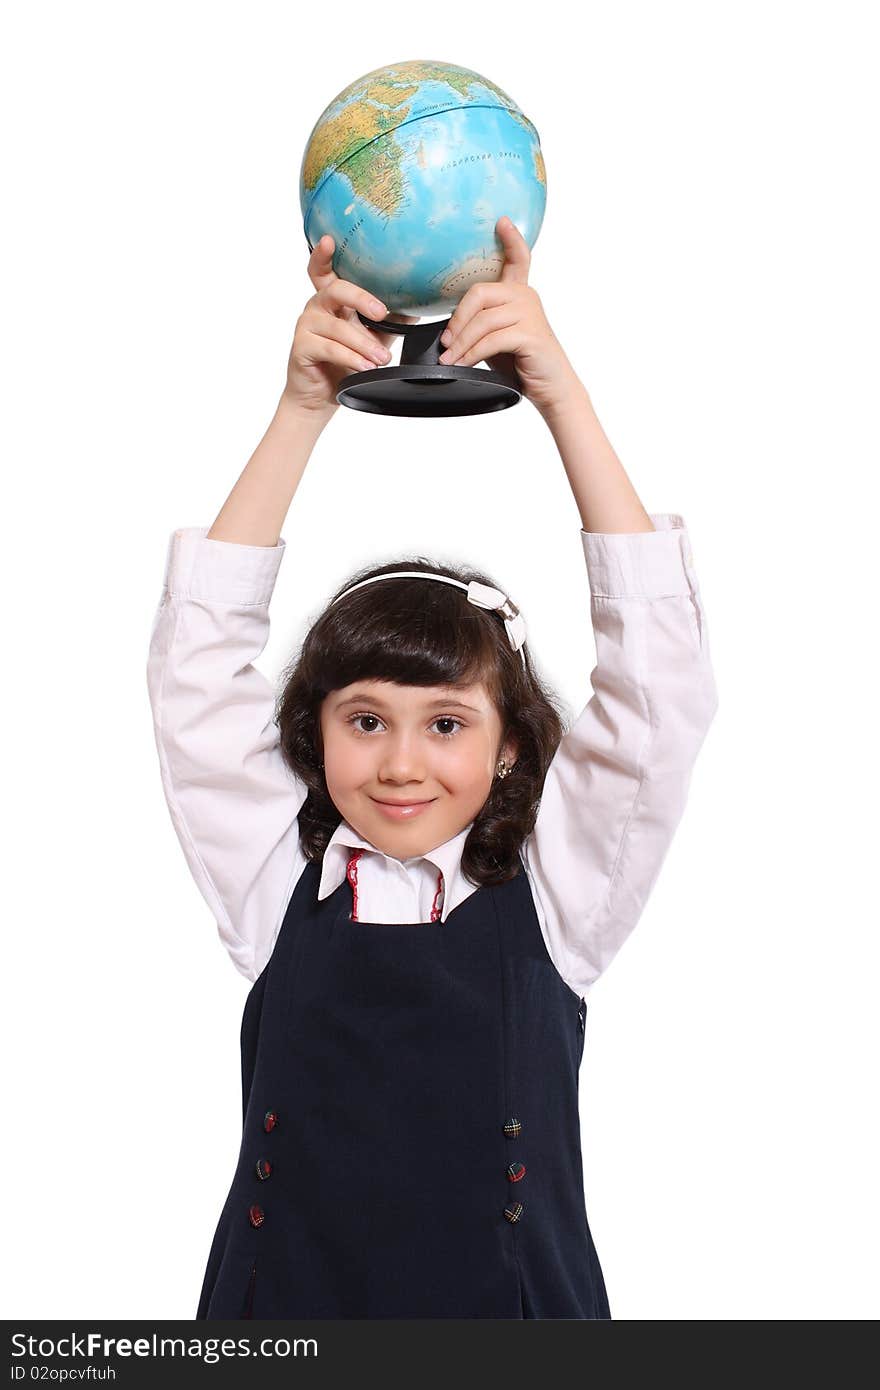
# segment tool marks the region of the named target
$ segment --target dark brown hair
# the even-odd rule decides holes
[[[284,671],[275,715],[284,760],[309,789],[299,815],[300,844],[307,859],[320,859],[340,819],[324,778],[320,708],[329,693],[362,679],[379,679],[414,686],[485,684],[501,719],[503,744],[509,737],[517,747],[514,771],[502,779],[497,777],[465,840],[461,870],[473,884],[500,884],[517,873],[519,848],[534,826],[546,773],[564,731],[557,697],[537,676],[525,645],[526,665],[512,648],[500,614],[473,605],[461,589],[444,583],[398,577],[362,587],[338,603],[330,602],[309,630],[298,653]],[[467,584],[473,580],[499,588],[493,580],[472,568],[436,563],[421,556],[393,561],[357,571],[337,589],[334,599],[359,580],[399,570],[435,571]]]

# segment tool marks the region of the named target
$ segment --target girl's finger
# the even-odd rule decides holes
[[[335,341],[346,346],[363,357],[369,357],[371,367],[378,362],[387,363],[390,355],[384,345],[376,340],[371,333],[356,320],[339,319],[331,314],[323,314],[309,328],[317,337]]]
[[[517,347],[522,347],[522,337],[517,324],[480,337],[464,354],[457,355],[453,349],[452,364],[458,366],[472,365],[506,352],[514,353]],[[449,358],[446,365],[450,365]]]
[[[440,360],[460,364],[467,353],[482,349],[487,335],[499,330],[509,329],[519,323],[519,314],[515,305],[509,301],[504,304],[480,310],[446,345]],[[485,354],[481,350],[479,355],[472,359],[476,361],[484,360]]]
[[[344,307],[353,310],[358,310],[366,317],[379,321],[391,317],[394,321],[415,323],[420,322],[418,318],[388,314],[387,307],[369,291],[336,275],[332,265],[335,243],[332,236],[326,234],[321,237],[311,253],[308,268],[310,278],[324,300],[335,308]]]
[[[307,267],[308,274],[312,282],[319,291],[337,279],[332,267],[332,261],[335,248],[335,241],[329,234],[321,237],[311,253]]]
[[[333,280],[321,286],[318,297],[323,306],[335,311],[341,308],[360,311],[364,316],[376,320],[383,320],[387,313],[387,307],[366,290],[352,282],[334,276]]]
[[[373,359],[364,356],[344,343],[322,335],[307,332],[304,344],[304,362],[316,365],[327,363],[352,371],[373,370],[377,364]]]
[[[481,282],[468,289],[454,311],[441,338],[441,343],[447,347],[453,338],[458,338],[466,326],[476,314],[486,309],[511,302],[511,289],[500,282]]]
[[[527,241],[511,219],[505,215],[496,222],[496,228],[504,249],[504,262],[502,268],[501,281],[507,283],[514,282],[527,283],[530,266],[531,253]]]

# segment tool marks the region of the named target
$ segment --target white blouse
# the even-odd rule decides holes
[[[718,703],[705,619],[687,532],[680,514],[651,514],[654,532],[581,534],[589,581],[597,663],[590,676],[593,695],[563,738],[548,769],[535,825],[520,853],[550,957],[567,985],[583,998],[636,926],[684,810],[692,769]],[[308,790],[284,761],[274,717],[276,690],[254,665],[269,637],[269,605],[286,542],[267,547],[207,539],[207,526],[174,530],[168,545],[164,584],[150,639],[147,680],[164,792],[171,819],[194,880],[216,921],[220,937],[240,973],[254,982],[268,961],[297,881],[307,863],[299,845],[297,817]],[[330,895],[344,879],[352,848],[363,848],[357,872],[358,918],[364,922],[401,923],[428,922],[441,880],[441,921],[477,888],[459,870],[469,826],[422,858],[398,860],[375,848],[342,819],[324,853],[318,897]]]

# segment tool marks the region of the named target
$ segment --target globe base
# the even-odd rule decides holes
[[[412,325],[370,320],[358,312],[358,318],[372,329],[402,335],[404,341],[399,365],[352,373],[342,380],[336,395],[337,402],[352,409],[392,416],[431,417],[481,414],[508,408],[521,402],[522,394],[515,376],[487,368],[459,367],[439,363],[440,337],[450,319]]]
[[[383,368],[353,374],[343,379],[336,397],[339,403],[353,409],[386,415],[435,417],[479,414],[508,408],[519,403],[522,393],[498,373],[477,368],[456,368],[439,364],[434,368],[424,366]]]

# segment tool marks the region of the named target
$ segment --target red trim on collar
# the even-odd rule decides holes
[[[353,906],[350,915],[350,920],[358,920],[358,910],[357,869],[358,861],[364,853],[363,848],[356,848],[352,853],[347,863],[346,876],[352,887],[353,899]],[[443,878],[442,871],[438,871],[438,881],[430,916],[431,921],[439,920],[441,913],[439,901],[443,891]]]

